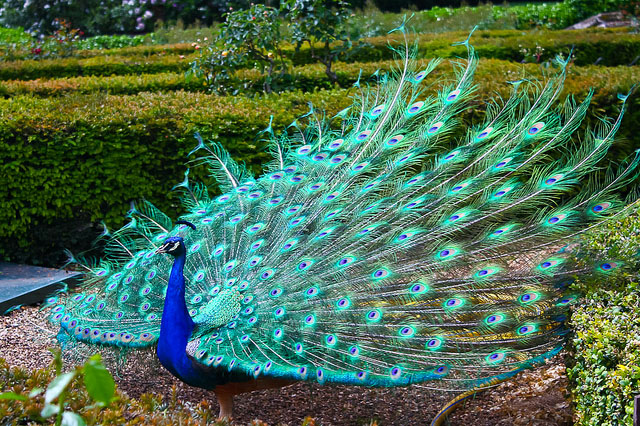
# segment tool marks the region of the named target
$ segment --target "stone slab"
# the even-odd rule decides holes
[[[4,314],[13,307],[20,305],[27,305],[36,303],[42,301],[49,295],[57,289],[62,287],[64,282],[70,285],[76,284],[81,275],[79,272],[72,272],[56,269],[0,262],[0,315]]]

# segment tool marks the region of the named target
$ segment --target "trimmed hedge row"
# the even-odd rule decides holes
[[[91,230],[86,229],[89,222],[104,219],[110,224],[121,225],[130,200],[144,198],[151,200],[164,210],[176,213],[176,196],[166,198],[171,187],[182,180],[187,154],[195,145],[193,135],[196,130],[223,143],[235,158],[245,160],[255,171],[268,157],[254,140],[258,131],[266,127],[270,114],[276,115],[275,123],[280,129],[308,110],[307,100],[334,113],[343,108],[349,100],[344,90],[306,95],[295,93],[251,99],[235,97],[219,97],[197,93],[143,94],[127,97],[98,94],[51,99],[21,97],[0,102],[0,199],[4,201],[0,214],[0,258],[37,263],[56,263],[62,261],[62,248],[79,248],[78,236],[85,237]],[[196,168],[191,176],[199,180],[205,179],[205,168]]]
[[[473,33],[471,41],[479,56],[482,57],[520,62],[524,59],[523,48],[534,50],[538,46],[545,49],[540,61],[552,60],[558,53],[567,56],[572,47],[576,65],[591,65],[601,58],[599,64],[609,66],[626,65],[632,62],[640,53],[640,38],[625,29],[587,29],[570,31],[564,30],[539,32],[535,31],[501,30],[477,31]],[[462,46],[452,46],[452,44],[467,39],[468,33],[463,32],[452,32],[444,34],[419,34],[418,57],[441,57],[445,58],[466,57],[466,48]],[[397,44],[402,42],[401,35],[392,35],[367,39],[371,45],[350,58],[354,61],[364,61],[393,59],[393,52],[387,48],[388,43]],[[306,47],[293,57],[294,64],[310,63],[310,56]]]
[[[100,92],[121,95],[130,95],[142,92],[156,92],[182,90],[193,91],[203,91],[203,83],[195,79],[188,81],[183,73],[159,73],[150,74],[115,76],[96,76],[76,77],[46,80],[13,80],[0,83],[0,96],[9,97],[21,95],[31,95],[41,97],[52,97],[70,94],[86,94]]]
[[[188,55],[194,53],[194,47],[188,43],[175,43],[177,44],[163,45],[142,45],[130,47],[107,49],[79,50],[75,52],[75,56],[81,57],[110,56],[140,56],[144,55],[148,56],[155,55]]]
[[[350,104],[349,90],[336,89],[309,93],[293,92],[252,98],[224,97],[180,91],[171,93],[142,93],[132,96],[114,96],[97,93],[44,99],[25,96],[0,101],[0,199],[4,200],[0,214],[0,258],[33,262],[46,260],[51,264],[62,247],[73,248],[79,244],[73,240],[79,233],[71,230],[100,219],[119,226],[130,199],[147,198],[166,211],[176,212],[175,197],[166,198],[170,188],[182,179],[187,154],[194,145],[193,134],[197,129],[205,136],[220,141],[236,159],[246,162],[256,173],[267,158],[260,142],[255,142],[256,133],[267,126],[270,115],[274,115],[274,127],[281,129],[308,110],[308,101],[332,114]],[[615,115],[619,106],[615,94],[628,90],[631,81],[638,81],[638,74],[622,78],[612,73],[611,78],[596,93],[592,109],[602,114]],[[506,96],[511,88],[498,82],[522,76],[505,68],[502,75],[495,69],[504,67],[499,61],[491,61],[494,68],[481,64],[477,80],[481,102],[497,91]],[[636,136],[640,131],[640,101],[633,97],[621,134]],[[590,80],[571,76],[567,83],[567,90],[580,95],[585,93]],[[466,112],[463,120],[481,119],[483,107]],[[206,171],[197,168],[191,176],[204,180]],[[592,82],[602,81],[593,77]]]
[[[580,65],[590,65],[600,58],[599,65],[613,66],[630,64],[640,53],[640,38],[625,31],[600,29],[595,31],[550,31],[546,33],[514,31],[480,31],[473,34],[473,44],[480,57],[520,62],[524,59],[523,48],[534,49],[539,46],[545,49],[541,61],[549,60],[560,54],[566,55],[574,46],[575,64]],[[192,51],[182,59],[168,47],[163,54],[151,55],[139,47],[116,50],[125,53],[83,58],[71,58],[51,60],[29,60],[0,63],[0,80],[28,80],[40,78],[57,78],[95,75],[100,76],[178,72],[186,71],[197,54]],[[449,33],[446,38],[433,35],[419,35],[418,57],[430,58],[434,57],[451,58],[466,57],[465,46],[450,46],[453,42],[463,40],[468,36],[464,33]],[[394,53],[388,47],[388,42],[395,44],[402,42],[397,36],[391,38],[381,37],[369,39],[370,44],[349,58],[349,62],[371,62],[394,59]],[[284,50],[294,65],[306,65],[314,62],[306,45],[297,52],[290,46]],[[127,56],[126,52],[136,52]]]
[[[605,279],[601,276],[589,277],[575,286],[586,295],[571,316],[571,327],[574,332],[571,346],[572,354],[567,372],[570,381],[575,412],[575,424],[579,426],[614,426],[631,425],[633,421],[634,396],[640,392],[640,295],[640,283],[637,276],[638,264],[637,250],[640,245],[640,217],[636,214],[618,222],[610,224],[584,238],[587,250],[592,256],[603,252],[611,259],[625,262],[629,268],[628,272],[611,276]]]
[[[21,95],[32,95],[42,97],[62,96],[70,93],[83,94],[104,92],[115,95],[130,95],[142,92],[160,92],[180,90],[191,91],[205,91],[204,81],[196,79],[187,80],[183,73],[160,73],[152,74],[101,77],[92,76],[45,80],[13,80],[0,83],[0,96],[9,97]],[[592,87],[596,89],[625,87],[625,82],[640,81],[640,67],[627,67],[571,66],[569,82],[571,88],[570,93],[584,93],[585,88]],[[483,86],[492,85],[503,86],[505,81],[517,79],[524,75],[542,77],[541,68],[535,64],[520,64],[499,60],[481,58],[476,76]],[[320,89],[333,89],[333,85],[326,79],[323,66],[319,64],[312,64],[302,67],[294,67],[288,80],[281,83],[291,90],[299,90],[309,92]],[[378,70],[390,69],[393,64],[392,60],[366,63],[335,63],[335,70],[338,77],[337,86],[347,88],[354,84],[361,72],[363,78],[367,78]],[[244,88],[252,86],[256,91],[261,92],[264,77],[254,70],[241,70],[236,75]],[[439,76],[451,71],[446,62],[434,71],[434,76]]]
[[[175,72],[186,71],[189,67],[191,61],[195,58],[195,54],[189,57],[181,58],[177,55],[133,56],[98,56],[90,58],[73,58],[38,60],[26,60],[0,63],[0,80],[31,80],[41,78],[58,78],[84,76],[103,76]]]

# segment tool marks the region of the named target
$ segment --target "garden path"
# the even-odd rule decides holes
[[[300,383],[281,389],[259,391],[235,397],[236,424],[246,425],[256,418],[271,424],[298,426],[306,416],[312,416],[320,425],[369,425],[372,419],[377,421],[377,425],[423,425],[428,423],[438,410],[452,395],[432,391],[420,385],[404,388],[365,388],[345,386],[320,386],[316,384]],[[562,354],[543,367],[522,373],[512,380],[480,394],[455,412],[450,419],[449,426],[528,426],[572,425],[570,405],[566,399],[567,380]],[[33,369],[46,367],[53,358],[47,348],[56,347],[55,332],[46,319],[46,314],[33,306],[26,306],[0,318],[0,358],[6,359],[10,365]],[[169,401],[174,385],[180,400],[194,407],[202,400],[212,401],[212,410],[218,411],[214,396],[209,392],[187,386],[162,369],[151,352],[143,352],[129,360],[116,376],[119,389],[131,397],[137,398],[144,393],[153,393]]]

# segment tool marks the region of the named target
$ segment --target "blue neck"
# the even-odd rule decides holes
[[[198,387],[209,387],[213,384],[206,380],[194,367],[192,360],[187,356],[186,348],[194,327],[194,323],[189,314],[185,300],[185,282],[183,272],[186,256],[184,252],[176,257],[172,267],[165,300],[157,349],[157,355],[162,365],[174,375],[186,383]]]

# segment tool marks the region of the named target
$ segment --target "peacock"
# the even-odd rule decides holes
[[[351,106],[330,119],[313,109],[277,135],[271,123],[262,134],[273,157],[257,178],[228,154],[218,142],[206,142],[196,133],[199,163],[207,166],[220,191],[186,179],[176,187],[184,192],[185,212],[176,223],[146,200],[136,204],[129,213],[130,222],[107,238],[104,260],[85,264],[86,275],[78,291],[49,298],[52,322],[60,325],[59,339],[126,348],[157,347],[157,357],[165,368],[188,385],[214,390],[220,402],[220,417],[232,416],[232,396],[238,393],[310,380],[317,383],[388,387],[418,384],[441,390],[473,391],[507,379],[556,355],[562,348],[567,336],[566,315],[579,296],[569,286],[578,276],[611,274],[625,266],[614,259],[577,257],[577,238],[584,232],[628,213],[637,194],[628,187],[637,178],[638,157],[616,166],[601,165],[619,127],[629,94],[620,95],[620,115],[585,132],[578,144],[572,138],[586,114],[593,91],[579,102],[570,97],[557,107],[570,60],[556,57],[558,71],[544,82],[524,79],[510,82],[511,96],[487,102],[483,122],[465,126],[460,114],[479,105],[473,79],[478,60],[469,38],[459,44],[467,48],[468,59],[455,61],[453,77],[427,81],[441,59],[420,63],[405,35],[405,44],[397,47],[397,66],[368,83],[357,80]]]

